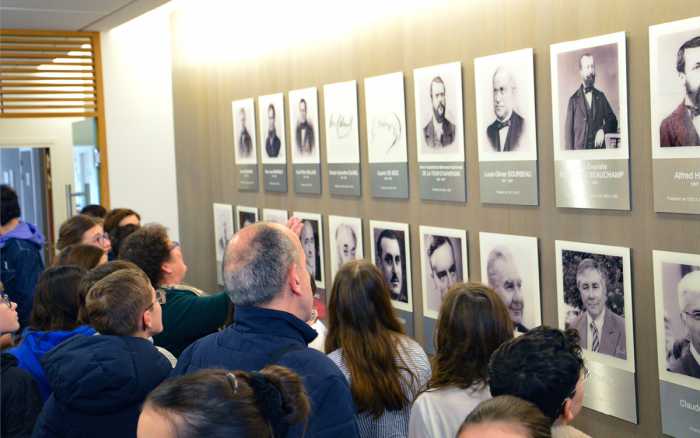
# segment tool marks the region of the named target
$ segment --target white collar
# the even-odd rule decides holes
[[[695,348],[692,342],[690,342],[690,351],[694,359],[695,359],[696,363],[700,364],[700,355],[696,349]]]
[[[596,319],[591,319],[590,313],[587,312],[589,323],[592,322],[601,330],[604,323],[605,313],[606,315],[606,309],[604,305],[603,310]]]

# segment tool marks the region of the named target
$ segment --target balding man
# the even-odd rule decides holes
[[[688,343],[683,348],[679,358],[670,362],[669,367],[669,371],[682,374],[700,379],[700,271],[695,271],[685,275],[679,283],[678,288],[678,298],[681,320],[687,331]]]
[[[514,151],[519,148],[523,130],[524,120],[514,109],[516,98],[516,86],[512,75],[508,70],[501,66],[496,69],[492,78],[493,92],[493,106],[496,119],[492,124],[487,127],[487,136],[494,151],[497,152],[505,152]]]
[[[523,323],[524,300],[522,290],[522,279],[512,254],[506,247],[496,247],[489,254],[487,260],[487,274],[489,286],[495,290],[506,306],[513,324],[515,333],[518,334],[526,333],[528,329]]]
[[[313,297],[310,277],[306,269],[305,254],[298,236],[302,226],[296,218],[289,225],[294,231],[281,225],[261,222],[240,230],[229,243],[224,257],[223,274],[227,293],[236,306],[235,324],[222,331],[206,337],[194,343],[181,355],[173,375],[187,374],[204,368],[223,368],[234,370],[256,371],[272,364],[288,367],[301,376],[311,400],[312,409],[305,436],[314,437],[359,437],[355,416],[355,408],[347,381],[338,368],[321,352],[308,348],[308,344],[318,335],[306,322],[312,318]],[[300,424],[290,428],[286,437],[301,437],[304,433],[304,425]]]

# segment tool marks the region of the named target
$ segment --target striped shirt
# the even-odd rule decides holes
[[[366,413],[357,413],[357,421],[361,438],[408,438],[408,428],[411,409],[411,403],[400,410],[392,411],[387,411],[377,419]],[[402,374],[406,377],[406,381],[402,383],[405,393],[412,402],[420,389],[426,385],[431,375],[431,367],[427,356],[421,346],[413,340],[402,335],[398,349],[400,357],[395,358],[398,364],[405,364],[412,372],[416,378],[411,385],[407,382],[411,382],[410,376],[403,370]],[[331,352],[328,356],[339,368],[351,383],[351,377],[343,359],[342,348]]]

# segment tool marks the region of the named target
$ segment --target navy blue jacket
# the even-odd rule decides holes
[[[0,280],[3,284],[5,291],[13,302],[17,302],[17,310],[21,327],[27,327],[32,307],[34,291],[39,276],[44,269],[44,264],[41,256],[42,246],[31,240],[19,238],[9,238],[0,245]]]
[[[136,430],[141,406],[148,393],[167,377],[172,369],[169,362],[150,341],[136,337],[98,335],[94,336],[76,336],[62,343],[43,357],[42,362],[53,392],[44,406],[34,429],[32,438],[47,437],[80,438],[84,437],[121,438],[136,437]]]
[[[318,335],[306,322],[286,312],[241,305],[236,310],[234,324],[220,332],[209,335],[197,341],[187,348],[179,358],[173,375],[187,374],[205,368],[220,368],[249,371],[259,370],[270,364],[282,365],[291,369],[301,376],[311,400],[312,408],[305,437],[311,438],[320,437],[339,438],[359,436],[355,415],[355,408],[348,383],[344,376],[332,361],[318,351],[308,348],[307,344]],[[289,430],[288,437],[302,436],[302,426],[298,426]]]

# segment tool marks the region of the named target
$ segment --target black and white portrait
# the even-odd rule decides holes
[[[236,206],[237,224],[237,231],[239,231],[248,225],[252,225],[258,221],[258,209],[255,207],[240,206]]]
[[[700,255],[657,251],[653,251],[658,351],[659,357],[659,372],[661,379],[700,390]]]
[[[403,73],[399,72],[365,79],[365,106],[369,163],[400,163],[408,161],[407,152],[405,106]]]
[[[257,163],[256,149],[254,100],[251,98],[232,101],[233,134],[234,138],[235,154],[237,164],[253,164]]]
[[[578,331],[581,346],[587,354],[592,354],[598,360],[620,367],[634,360],[632,333],[631,279],[628,248],[594,245],[572,242],[556,241],[558,294],[560,304],[559,319],[561,327],[565,326],[565,305],[579,309],[579,316],[567,326]],[[616,365],[610,358],[620,359]]]
[[[474,59],[477,109],[478,148],[480,161],[503,161],[532,160],[537,159],[533,53],[533,49],[525,49],[504,53]]]
[[[293,163],[320,163],[317,91],[315,87],[303,89],[288,92],[289,104],[290,122],[292,141],[293,145],[292,150],[292,159]]]
[[[506,306],[514,326],[515,335],[525,333],[534,327],[541,325],[541,317],[538,246],[537,238],[533,237],[480,232],[479,236],[480,242],[481,281],[494,289]]]
[[[324,114],[327,157],[328,163],[360,163],[357,85],[355,80],[351,81],[324,85]]]
[[[231,205],[227,204],[213,203],[215,260],[217,261],[217,280],[218,284],[223,284],[223,278],[221,270],[221,264],[228,243],[233,236],[235,231],[234,228],[233,209]]]
[[[449,288],[455,284],[468,281],[468,265],[466,243],[466,231],[462,230],[420,226],[421,282],[422,286],[423,312],[424,316],[437,319],[442,301]]]
[[[418,160],[422,162],[437,161],[464,161],[464,147],[462,93],[461,62],[446,64],[421,68],[414,70],[414,80],[417,146]]]
[[[325,289],[324,271],[323,240],[322,218],[320,214],[298,212],[294,212],[292,216],[301,219],[303,226],[300,236],[301,242],[305,255],[307,271],[314,277],[317,288]]]
[[[390,222],[370,221],[371,251],[371,258],[384,276],[389,286],[393,305],[398,309],[413,312],[412,301],[410,261],[410,245],[408,224]]]
[[[284,98],[283,93],[274,94],[258,97],[259,138],[261,139],[261,155],[263,164],[286,164],[285,116],[284,109]]]
[[[653,153],[655,158],[700,158],[700,17],[649,27],[650,47],[650,73],[651,95],[652,134]]]
[[[286,226],[288,219],[288,214],[287,210],[272,209],[266,208],[262,208],[262,217],[263,221],[268,222],[277,223]]]
[[[335,275],[344,264],[350,261],[364,258],[362,226],[362,219],[354,217],[334,216],[332,215],[328,217],[329,224],[330,258],[332,279]]]
[[[551,57],[554,141],[555,157],[570,158],[577,157],[581,159],[596,158],[628,158],[627,117],[626,55],[625,32],[551,45]],[[613,152],[600,153],[606,150]],[[582,154],[577,152],[589,152]]]

